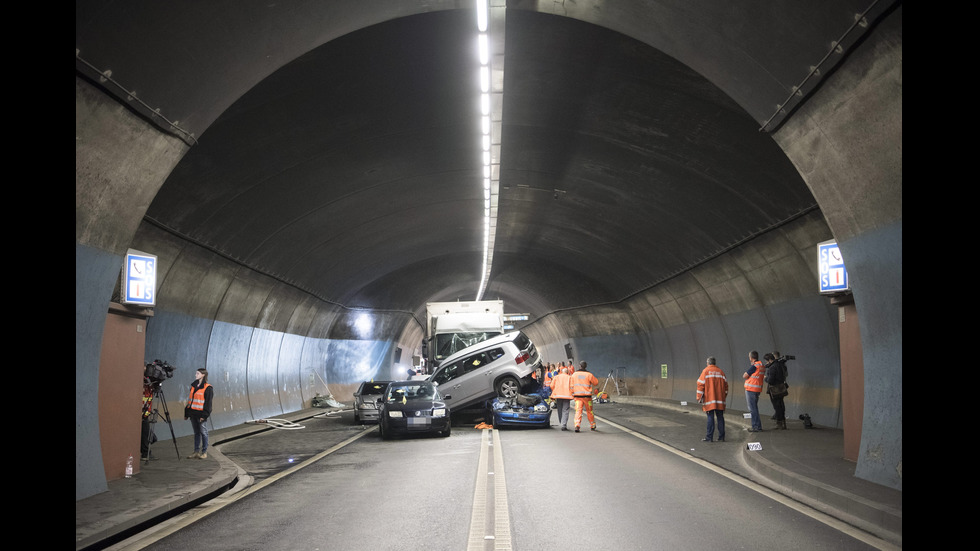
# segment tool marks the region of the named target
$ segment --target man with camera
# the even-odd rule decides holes
[[[771,353],[767,353],[764,357],[767,363],[766,368],[765,381],[767,384],[767,390],[775,412],[774,418],[776,422],[776,430],[784,430],[787,428],[786,423],[784,398],[788,393],[788,386],[787,381],[788,371],[786,365],[786,361],[792,357],[782,357],[778,351]]]
[[[161,386],[164,380],[173,376],[175,368],[168,363],[157,359],[150,363],[145,364],[143,378],[143,389],[141,431],[141,460],[146,461],[152,458],[150,451],[150,446],[157,441],[153,428],[154,419],[153,400],[157,394],[162,394]],[[168,413],[167,418],[168,425],[170,421]],[[165,397],[163,403],[166,411]]]
[[[143,384],[142,414],[141,425],[141,443],[140,448],[141,460],[147,461],[150,457],[150,444],[156,441],[156,437],[152,430],[150,419],[152,415],[152,408],[155,388],[151,380],[147,375],[149,369],[151,364],[147,364],[144,371]]]

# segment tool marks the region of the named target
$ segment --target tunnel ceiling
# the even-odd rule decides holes
[[[482,248],[482,186],[472,10],[444,10],[395,18],[338,36],[297,57],[277,70],[256,68],[269,73],[213,120],[187,107],[201,91],[182,95],[188,122],[205,120],[206,129],[169,177],[148,209],[146,221],[324,299],[350,306],[417,311],[429,300],[473,299],[478,287]],[[542,315],[558,309],[616,300],[658,283],[815,207],[815,201],[797,172],[768,134],[759,131],[761,113],[750,113],[705,78],[664,52],[609,29],[568,17],[510,8],[507,13],[499,208],[492,277],[485,298],[504,298],[508,310]],[[220,51],[186,54],[187,43],[167,46],[181,57],[223,67],[214,75],[192,70],[204,89],[225,78],[231,89],[248,80],[236,71],[246,71]],[[77,40],[82,44],[97,15],[77,7]],[[163,47],[167,39],[159,30],[155,45],[127,44],[131,57]],[[92,38],[95,60],[113,45],[110,40]],[[234,16],[216,32],[232,35]],[[771,103],[783,89],[765,88]],[[216,13],[196,26],[216,25]]]

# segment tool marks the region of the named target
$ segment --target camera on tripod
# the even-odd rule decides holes
[[[145,365],[144,376],[153,386],[159,386],[164,380],[172,377],[176,368],[167,362],[157,359]]]

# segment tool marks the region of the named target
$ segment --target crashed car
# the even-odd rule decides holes
[[[389,384],[382,398],[378,399],[379,429],[381,437],[386,440],[397,434],[437,433],[445,437],[450,436],[451,430],[450,408],[446,405],[435,385],[427,381],[414,380],[393,382]]]
[[[392,381],[366,381],[361,383],[357,391],[353,394],[354,402],[354,424],[369,423],[376,423],[378,419],[377,399],[381,397],[388,385]]]
[[[544,397],[539,391],[528,394],[518,394],[511,398],[499,397],[490,402],[494,427],[505,426],[528,426],[542,428],[549,428],[551,424],[551,409]]]
[[[533,383],[531,376],[540,366],[541,360],[533,342],[522,331],[515,331],[479,343],[459,351],[445,359],[428,380],[437,385],[446,403],[458,411],[475,404],[481,403],[495,395],[507,398],[513,397]]]

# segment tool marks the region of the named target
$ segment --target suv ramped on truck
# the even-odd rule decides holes
[[[479,343],[459,351],[446,358],[428,380],[437,385],[445,403],[455,409],[467,407],[494,396],[513,398],[531,381],[530,375],[540,366],[541,361],[533,342],[520,331],[515,331]]]

